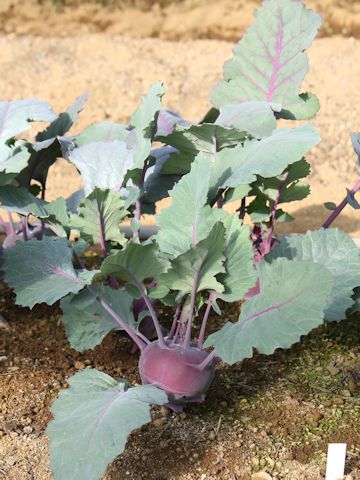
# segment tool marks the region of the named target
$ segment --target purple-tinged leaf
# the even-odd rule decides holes
[[[150,410],[150,405],[162,405],[168,402],[166,393],[152,385],[131,387],[127,382],[123,381],[118,382],[109,376],[94,369],[85,369],[69,379],[70,388],[63,390],[53,405],[52,410],[54,417],[45,432],[50,439],[50,462],[55,480],[99,480],[103,475],[108,464],[124,450],[127,438],[131,431],[151,421]]]
[[[234,58],[226,63],[224,69],[224,80],[215,88],[212,99],[214,106],[219,107],[225,105],[253,101],[275,102],[281,104],[284,110],[292,112],[293,106],[297,118],[308,118],[313,112],[306,112],[307,99],[299,97],[301,84],[308,69],[308,63],[304,50],[310,46],[317,33],[322,21],[319,15],[306,8],[302,2],[294,0],[268,0],[263,2],[261,6],[255,13],[255,20],[234,50]],[[309,101],[310,110],[314,108],[314,104]],[[299,109],[299,103],[303,110]]]
[[[178,114],[174,112],[167,110],[160,110],[157,121],[157,125],[156,136],[166,136],[172,133],[176,125],[179,125],[185,127],[189,126],[191,123],[185,120]]]
[[[252,297],[243,304],[239,320],[235,323],[227,322],[221,330],[209,336],[204,347],[214,346],[216,354],[229,365],[253,356],[253,349],[264,354],[271,354],[278,348],[288,348],[306,334],[323,322],[326,303],[334,284],[334,280],[328,270],[321,265],[310,262],[295,262],[284,259],[278,259],[270,264],[263,261],[258,266],[260,293]]]

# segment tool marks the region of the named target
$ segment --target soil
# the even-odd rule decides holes
[[[2,54],[0,58],[0,85],[1,97],[5,99],[36,97],[50,101],[59,112],[72,103],[77,95],[88,92],[89,100],[74,130],[79,131],[91,122],[97,122],[109,119],[118,122],[126,122],[138,104],[140,96],[154,81],[163,80],[167,91],[164,101],[167,108],[180,112],[187,119],[198,121],[211,107],[209,100],[212,87],[221,79],[223,62],[231,56],[232,43],[212,40],[199,40],[184,42],[174,42],[155,39],[133,39],[102,34],[88,34],[74,38],[53,38],[0,36],[0,47]],[[284,232],[294,231],[301,232],[319,227],[329,214],[323,205],[326,201],[340,202],[346,194],[346,188],[354,184],[359,171],[351,144],[349,132],[360,130],[360,119],[357,107],[360,103],[360,92],[358,86],[360,75],[360,39],[334,37],[318,39],[309,51],[310,71],[304,83],[304,90],[316,92],[320,99],[321,109],[314,122],[322,137],[322,143],[312,151],[308,157],[313,173],[310,178],[311,194],[305,201],[290,203],[288,211],[296,217],[295,222],[281,225],[278,230]],[[64,161],[60,161],[50,173],[49,198],[54,198],[61,194],[67,196],[81,186],[81,181],[76,171]],[[360,219],[358,211],[348,207],[335,225],[354,235],[360,235]]]
[[[348,444],[347,472],[353,480],[360,479],[360,336],[357,317],[340,324],[332,324],[318,330],[287,352],[280,351],[271,357],[258,356],[235,367],[218,366],[215,381],[203,406],[186,408],[185,414],[176,415],[154,408],[152,423],[131,435],[127,449],[108,469],[105,480],[249,480],[256,471],[266,471],[275,479],[298,480],[323,480],[327,442],[342,441]],[[87,90],[90,99],[74,131],[79,131],[89,123],[108,119],[125,123],[139,102],[139,96],[155,81],[162,79],[168,92],[165,105],[191,120],[199,120],[208,109],[211,89],[221,77],[222,63],[230,57],[233,44],[224,40],[237,40],[250,20],[250,2],[184,2],[169,7],[149,6],[147,2],[107,11],[92,3],[56,11],[47,4],[1,0],[0,5],[0,41],[1,97],[5,99],[36,97],[50,101],[59,112],[71,104],[76,96]],[[95,367],[117,378],[124,377],[133,382],[139,381],[136,355],[130,355],[131,343],[117,334],[109,335],[100,347],[81,355],[70,348],[59,320],[59,309],[40,306],[31,311],[14,307],[10,291],[0,285],[0,314],[10,323],[10,330],[0,330],[0,477],[12,480],[50,480],[47,444],[44,429],[51,416],[50,405],[69,377],[80,368]],[[287,210],[296,216],[295,222],[281,227],[279,231],[305,231],[319,226],[326,217],[325,201],[340,201],[356,179],[358,171],[348,132],[360,130],[358,111],[360,96],[358,88],[360,40],[338,37],[317,39],[310,51],[310,71],[304,86],[319,96],[323,108],[314,121],[324,141],[310,155],[312,195],[300,204],[292,203]],[[328,24],[337,33],[357,35],[360,14],[358,2],[309,1],[320,6]],[[82,184],[79,176],[71,166],[60,159],[50,173],[49,198],[70,194]],[[347,207],[337,225],[354,235],[360,235],[359,213]],[[223,315],[228,319],[237,317],[239,306],[234,306]],[[130,36],[161,37],[135,39]],[[325,26],[322,35],[331,33]],[[77,34],[76,38],[58,38]]]
[[[131,435],[125,452],[107,470],[105,480],[249,480],[252,474],[259,471],[268,472],[272,479],[303,480],[319,480],[324,478],[327,443],[332,442],[344,442],[348,443],[347,472],[353,480],[360,479],[360,332],[358,326],[359,317],[339,324],[334,323],[318,329],[288,351],[279,351],[273,356],[257,356],[231,368],[220,364],[204,405],[187,407],[184,413],[175,414],[163,409],[153,408],[153,422]],[[0,338],[0,476],[10,480],[49,480],[47,441],[43,431],[51,417],[50,406],[60,390],[67,386],[67,378],[80,369],[94,367],[118,378],[125,378],[133,383],[140,382],[137,371],[137,355],[130,355],[131,342],[116,333],[109,335],[102,344],[94,350],[79,354],[70,348],[59,320],[59,309],[40,306],[31,311],[14,307],[10,292],[1,286],[1,313],[10,323],[12,329],[2,331]],[[239,305],[224,310],[224,318],[233,319],[238,315]],[[212,317],[209,329],[214,329],[220,321]],[[163,311],[162,320],[171,322]]]
[[[260,0],[135,0],[0,0],[0,32],[22,35],[59,36],[63,37],[88,33],[105,32],[109,34],[120,34],[138,38],[153,37],[171,40],[182,40],[206,38],[236,41],[244,32],[251,20],[253,10],[260,4]],[[321,36],[330,36],[336,34],[360,37],[360,3],[356,0],[308,0],[305,4],[322,14],[324,21]]]

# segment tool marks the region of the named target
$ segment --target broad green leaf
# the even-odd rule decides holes
[[[0,202],[1,208],[7,211],[20,214],[26,216],[31,214],[39,218],[46,218],[49,214],[46,208],[46,202],[32,195],[27,189],[9,185],[0,188]]]
[[[159,231],[157,235],[157,239],[161,252],[174,257],[187,251],[191,245],[195,245],[201,240],[207,237],[210,230],[217,220],[216,212],[211,209],[207,203],[211,166],[208,160],[200,153],[192,165],[190,173],[182,177],[180,181],[176,184],[171,193],[172,204],[168,207],[163,209],[157,217]]]
[[[32,308],[35,304],[44,303],[51,305],[69,293],[77,293],[90,283],[95,272],[76,272],[72,263],[72,250],[67,240],[45,237],[41,241],[33,239],[27,242],[17,242],[12,248],[5,250],[3,269],[6,283],[16,291],[16,304]]]
[[[151,151],[151,155],[155,160],[155,164],[147,169],[141,200],[143,205],[142,212],[153,214],[155,213],[155,202],[160,200],[169,196],[169,192],[180,178],[180,175],[166,175],[162,174],[162,169],[164,164],[174,150],[172,147],[165,146]]]
[[[124,208],[124,203],[116,192],[109,190],[102,190],[96,187],[95,190],[82,201],[78,208],[78,215],[71,215],[71,224],[72,228],[79,230],[81,237],[85,240],[94,244],[97,244],[102,242],[113,241],[121,244],[125,244],[125,237],[120,231],[120,223],[128,213]]]
[[[293,261],[311,261],[319,264],[323,266],[330,272],[334,279],[335,283],[326,305],[325,316],[326,320],[341,320],[346,318],[346,310],[352,306],[353,302],[352,297],[354,288],[360,286],[360,250],[349,235],[338,229],[322,229],[315,231],[310,231],[303,235],[294,235],[283,237],[280,246],[273,251],[268,258],[270,259],[281,257],[285,257]]]
[[[133,168],[133,152],[129,150],[124,142],[116,140],[111,142],[105,142],[103,141],[86,144],[73,150],[70,154],[69,161],[75,165],[81,173],[84,183],[85,194],[87,195],[93,191],[96,187],[103,189],[109,189],[117,191],[123,186],[124,179],[127,171]]]
[[[222,220],[226,229],[226,236],[224,253],[226,258],[225,265],[226,273],[219,275],[218,280],[224,287],[224,291],[217,297],[227,302],[233,302],[242,299],[248,290],[254,286],[257,278],[257,274],[254,268],[254,254],[252,244],[250,240],[250,232],[248,227],[243,225],[241,220],[237,216],[224,211],[224,217]]]
[[[87,144],[97,142],[112,142],[115,140],[122,141],[126,142],[129,132],[127,125],[117,124],[110,121],[106,121],[99,123],[90,125],[87,127],[79,134],[73,138],[73,142],[77,148]]]
[[[113,276],[122,279],[131,284],[135,285],[142,282],[148,278],[158,278],[166,269],[166,265],[159,260],[159,255],[158,246],[153,243],[143,245],[133,242],[129,242],[124,249],[106,258],[101,265],[101,273],[105,276]]]
[[[29,129],[31,121],[37,121],[46,122],[54,120],[56,117],[49,104],[49,103],[35,99],[30,99],[26,100],[22,100],[6,101],[0,102],[0,142],[4,142],[13,137]]]
[[[165,92],[164,88],[161,82],[157,82],[151,86],[148,92],[144,95],[142,97],[140,105],[133,114],[130,120],[130,125],[135,128],[129,133],[127,140],[127,147],[134,150],[134,167],[137,168],[142,169],[145,161],[149,156],[151,149],[151,144],[156,132],[159,113],[162,108],[162,98]]]
[[[105,472],[107,465],[124,450],[128,435],[135,429],[151,421],[150,405],[161,405],[168,402],[167,395],[162,390],[150,385],[132,387],[125,381],[118,382],[111,377],[94,369],[86,369],[69,379],[70,388],[63,390],[53,405],[52,410],[54,417],[47,428],[46,433],[50,440],[50,464],[55,480],[99,480]]]
[[[160,110],[158,116],[157,121],[156,136],[166,136],[172,133],[176,125],[185,126],[191,125],[190,123],[182,118],[180,115],[175,112],[168,110]]]
[[[315,116],[318,112],[320,108],[320,104],[318,99],[315,94],[309,93],[303,93],[296,97],[295,96],[294,100],[289,100],[284,109],[283,109],[277,114],[278,118],[288,119],[295,120],[306,120],[310,119]]]
[[[323,313],[327,299],[334,285],[333,277],[324,266],[310,262],[295,262],[284,259],[277,259],[271,264],[262,261],[258,266],[260,293],[243,303],[239,320],[235,323],[226,323],[221,330],[209,336],[204,347],[214,346],[217,355],[221,357],[226,363],[231,364],[252,356],[254,347],[259,353],[271,354],[278,348],[288,348],[306,334],[321,324],[324,317]]]
[[[214,290],[221,293],[224,289],[222,284],[216,278],[217,274],[225,273],[225,269],[223,265],[225,258],[224,254],[225,236],[225,228],[219,221],[213,228],[207,238],[203,240],[172,261],[169,270],[160,277],[157,282],[159,288],[164,289],[164,293],[167,289],[180,291],[183,296],[190,293],[195,284],[196,293],[205,290]]]
[[[0,185],[6,185],[12,182],[16,177],[18,173],[25,169],[28,164],[31,155],[28,149],[28,145],[21,141],[17,141],[14,145],[10,146],[6,144],[0,144]]]
[[[239,131],[233,128],[226,128],[220,125],[208,124],[204,123],[199,125],[191,125],[187,127],[177,126],[171,135],[164,137],[159,137],[158,139],[178,150],[179,153],[174,152],[164,164],[162,171],[165,174],[178,174],[182,175],[188,173],[191,168],[191,164],[199,152],[210,159],[220,150],[227,147],[232,147],[245,140],[247,136],[245,132]]]
[[[220,107],[220,114],[215,123],[224,127],[234,128],[240,131],[246,132],[255,138],[262,138],[271,134],[276,128],[277,124],[274,112],[279,112],[281,109],[281,105],[279,105],[262,101],[251,101],[242,103],[226,105]]]
[[[87,93],[83,95],[78,97],[73,105],[72,105],[64,112],[59,115],[45,130],[41,132],[36,135],[36,140],[38,144],[47,140],[51,140],[56,138],[56,137],[65,135],[71,128],[76,120],[79,114],[83,109],[88,97]]]
[[[155,133],[157,117],[162,107],[162,98],[165,92],[164,88],[161,82],[157,82],[151,86],[148,92],[142,96],[140,105],[133,114],[130,120],[130,124],[138,130],[144,133],[144,136],[151,139]]]
[[[71,128],[82,110],[87,99],[87,94],[77,98],[74,104],[69,107],[66,111],[62,113],[43,131],[37,134],[36,141],[32,145],[32,152],[27,167],[17,179],[20,184],[26,187],[30,186],[32,178],[39,181],[41,185],[45,185],[49,169],[62,154],[61,142],[62,143],[61,137]]]
[[[290,165],[300,160],[307,152],[310,149],[319,143],[320,137],[315,129],[312,125],[308,124],[292,129],[285,128],[277,130],[270,136],[259,141],[254,140],[246,142],[244,146],[240,145],[234,148],[223,150],[216,155],[214,165],[212,170],[211,187],[215,192],[218,188],[231,187],[235,187],[241,184],[249,184],[256,181],[256,174],[266,178],[280,175]]]
[[[314,112],[314,104],[313,97],[309,100],[307,96],[298,98],[302,82],[308,70],[308,62],[304,50],[310,46],[317,33],[322,21],[319,15],[306,8],[302,2],[294,0],[269,0],[263,2],[261,7],[255,13],[255,20],[234,50],[234,57],[224,65],[224,80],[215,88],[212,99],[213,105],[217,107],[250,101],[259,101],[274,102],[282,105],[287,114],[293,111],[296,118],[309,118],[310,114]]]
[[[63,313],[62,320],[64,324],[68,340],[73,348],[80,352],[93,348],[101,343],[105,336],[113,330],[117,329],[121,329],[120,325],[104,310],[95,297],[87,288],[76,295],[71,294],[61,300],[60,306]],[[102,296],[109,304],[123,319],[133,326],[136,324],[133,314],[133,298],[124,291],[116,290],[103,286],[99,289]]]

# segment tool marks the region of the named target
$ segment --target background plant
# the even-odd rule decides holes
[[[62,318],[71,346],[80,351],[97,346],[111,330],[123,329],[140,349],[139,370],[143,385],[133,387],[124,380],[119,381],[90,368],[69,379],[70,388],[62,392],[53,407],[54,420],[48,426],[54,478],[99,479],[109,462],[123,450],[129,432],[150,420],[150,405],[165,404],[175,410],[203,400],[219,359],[231,364],[252,356],[254,350],[268,355],[278,348],[288,348],[302,336],[326,320],[343,320],[349,308],[358,309],[360,252],[350,237],[338,230],[328,228],[344,206],[327,205],[334,210],[322,229],[305,235],[276,238],[275,222],[292,220],[284,209],[284,204],[307,197],[310,188],[303,180],[311,170],[303,156],[321,140],[314,127],[306,123],[294,128],[277,128],[277,120],[308,120],[320,107],[314,94],[299,93],[308,66],[305,51],[320,28],[321,18],[294,0],[268,0],[257,12],[255,22],[235,49],[233,58],[224,67],[224,80],[214,89],[211,109],[200,124],[190,124],[176,114],[162,110],[163,84],[153,84],[126,126],[108,122],[92,125],[76,136],[64,136],[84,104],[84,97],[57,119],[47,104],[36,101],[2,103],[2,165],[0,195],[1,206],[9,212],[3,267],[6,282],[15,290],[17,303],[31,308],[42,301],[51,305],[60,300]],[[45,198],[47,171],[60,155],[76,166],[83,178],[84,188],[68,198],[48,203]],[[221,315],[221,302],[244,300],[238,322],[225,324],[220,330],[205,338],[211,308]],[[154,214],[156,202],[170,195],[172,203],[157,216],[158,233],[141,242],[141,214]],[[32,143],[16,138],[28,125],[29,119],[53,122]],[[174,309],[174,319],[167,332],[158,316],[156,301]],[[95,265],[89,266],[83,253],[91,248],[99,252]],[[127,238],[119,227],[125,218],[131,220],[131,238]],[[345,202],[357,208],[356,186],[348,192]],[[150,318],[155,336],[141,328]],[[15,225],[11,214],[20,214],[21,222]],[[163,146],[153,149],[153,141],[161,142]],[[224,209],[231,203],[233,214]],[[76,230],[78,241],[71,241]]]

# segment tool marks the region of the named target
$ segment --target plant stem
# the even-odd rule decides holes
[[[216,299],[217,293],[213,290],[210,294],[207,305],[202,322],[199,336],[198,341],[198,348],[202,348],[204,341],[207,323],[208,318],[211,310],[212,304],[212,302]]]
[[[205,359],[203,362],[196,366],[197,369],[201,370],[205,369],[207,365],[213,361],[216,356],[215,350],[213,350]]]
[[[239,218],[240,220],[244,220],[246,208],[246,197],[245,197],[241,200],[241,204],[239,212]]]
[[[140,196],[141,194],[141,190],[143,189],[146,172],[148,168],[149,158],[147,158],[144,163],[144,166],[142,170],[140,179],[139,183],[140,191]],[[141,203],[140,198],[138,198],[135,203],[135,212],[134,217],[137,222],[140,222],[141,214]],[[133,232],[133,238],[139,238],[139,230]]]
[[[121,327],[130,337],[136,344],[140,350],[144,349],[146,345],[144,341],[140,339],[137,333],[118,313],[114,311],[110,305],[93,287],[89,287],[90,292],[92,293],[98,302]]]
[[[346,196],[343,200],[332,213],[322,226],[325,229],[330,227],[330,226],[346,206],[349,202],[348,201],[348,196]],[[350,195],[354,196],[359,190],[360,192],[360,180],[358,180],[349,192],[351,194]]]
[[[281,198],[281,193],[282,189],[284,186],[288,177],[289,173],[287,172],[284,176],[283,180],[281,182],[273,204],[271,213],[269,226],[266,239],[265,240],[264,251],[264,255],[270,252],[275,220],[276,212],[278,206]]]
[[[23,237],[24,241],[26,241],[28,240],[27,229],[27,221],[26,217],[21,217],[21,222]]]
[[[176,331],[179,318],[181,313],[182,305],[180,304],[178,304],[173,319],[172,325],[168,336],[167,338],[170,339],[172,339]]]
[[[190,344],[191,337],[192,325],[194,313],[195,304],[197,288],[198,286],[198,279],[199,273],[197,273],[195,277],[191,292],[191,296],[190,309],[186,332],[183,344],[184,349],[185,348],[189,348]]]
[[[144,285],[140,282],[138,280],[133,274],[130,270],[126,270],[133,280],[141,295],[149,311],[153,321],[157,334],[160,346],[165,347],[166,345],[164,341],[164,337],[162,331],[157,315],[156,311],[145,291]]]
[[[11,235],[15,235],[15,227],[13,219],[12,214],[11,212],[8,212],[9,226],[9,234]]]

